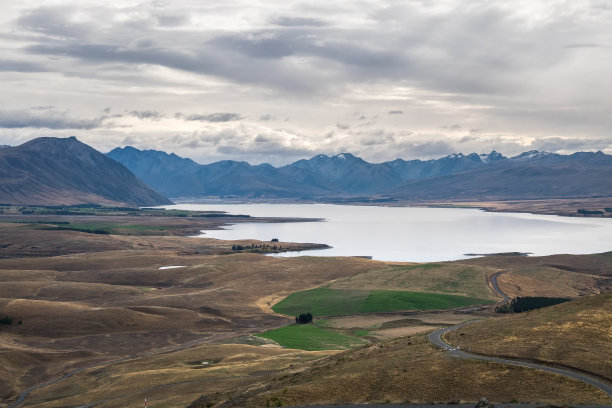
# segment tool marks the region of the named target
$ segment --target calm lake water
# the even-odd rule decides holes
[[[324,218],[323,222],[277,223],[244,223],[233,225],[225,230],[203,231],[201,236],[228,240],[241,239],[255,239],[266,241],[276,238],[288,242],[311,242],[328,244],[334,248],[329,249],[286,253],[281,256],[313,255],[318,256],[371,256],[376,260],[428,262],[470,258],[467,253],[531,252],[535,255],[547,255],[564,253],[582,254],[612,251],[612,219],[567,217],[512,213],[495,213],[472,209],[356,206],[340,205],[312,204],[179,204],[167,208],[191,210],[224,211],[233,214],[246,214],[257,217],[289,217]]]

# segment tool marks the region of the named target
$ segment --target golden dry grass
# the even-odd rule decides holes
[[[450,358],[441,350],[433,348],[422,334],[409,337],[385,342],[335,355],[328,358],[288,369],[262,380],[259,385],[250,390],[220,396],[229,398],[228,402],[220,406],[253,407],[265,406],[270,402],[279,401],[286,405],[340,404],[355,403],[383,403],[387,401],[396,403],[459,402],[474,402],[484,395],[493,402],[526,401],[556,403],[610,403],[605,393],[583,383],[552,374],[524,368],[469,360]],[[199,400],[191,408],[205,407],[207,403],[219,399],[220,395],[210,395]]]
[[[197,339],[205,339],[214,335],[260,331],[284,322],[284,318],[261,309],[261,300],[270,296],[290,294],[296,287],[312,287],[371,268],[372,262],[363,259],[299,258],[275,258],[246,253],[222,255],[197,255],[199,246],[225,251],[231,243],[207,239],[174,237],[145,238],[151,244],[134,248],[134,242],[144,242],[142,237],[126,237],[106,236],[107,239],[120,241],[127,249],[90,252],[51,257],[13,258],[0,260],[0,315],[7,315],[23,324],[0,327],[5,344],[0,355],[0,397],[15,397],[16,391],[39,382],[71,367]],[[73,239],[93,239],[94,245],[98,238],[92,234],[69,232]],[[40,247],[52,248],[54,242],[41,235]],[[184,268],[160,270],[160,266],[185,264]],[[185,251],[185,241],[195,251]]]
[[[553,199],[531,200],[482,201],[454,201],[450,200],[428,203],[426,204],[420,203],[420,205],[450,205],[464,207],[482,208],[489,211],[502,212],[524,212],[540,214],[549,214],[571,216],[575,216],[578,209],[590,209],[601,210],[612,207],[612,199],[608,198],[580,198],[576,199]]]
[[[498,281],[499,288],[510,297],[529,296],[540,296],[545,295],[551,297],[567,297],[571,298],[600,293],[604,289],[599,287],[602,280],[601,276],[569,271],[546,266],[535,266],[533,267],[522,267],[514,268],[507,273],[499,276]]]
[[[489,355],[514,357],[559,364],[593,373],[612,380],[612,300],[612,293],[608,293],[579,299],[574,301],[532,311],[489,319],[469,325],[459,330],[450,333],[446,336],[450,343],[461,346],[461,348]]]
[[[113,407],[138,406],[146,396],[150,406],[184,407],[201,395],[203,391],[212,392],[246,388],[259,379],[262,375],[332,354],[337,352],[306,352],[295,350],[235,344],[221,344],[219,345],[204,345],[191,349],[164,355],[150,356],[104,368],[90,369],[63,382],[33,393],[24,406],[49,408],[56,407],[75,406],[99,401],[108,400],[99,406],[108,408]]]
[[[284,322],[284,318],[270,312],[269,305],[290,293],[327,284],[376,285],[376,289],[428,290],[443,293],[466,294],[478,291],[495,298],[486,285],[485,274],[501,268],[499,259],[489,263],[449,263],[428,275],[431,268],[378,262],[356,258],[274,258],[248,253],[231,253],[232,242],[174,236],[142,237],[86,234],[72,231],[36,231],[0,223],[0,238],[4,247],[0,249],[0,264],[0,315],[8,315],[24,323],[0,327],[0,397],[15,397],[16,391],[73,368],[147,350],[199,340],[207,341],[261,331]],[[202,393],[226,394],[228,390],[287,383],[271,373],[277,370],[296,370],[305,363],[322,355],[271,347],[225,346],[204,345],[193,349],[146,357],[101,369],[89,370],[67,381],[36,392],[28,402],[32,406],[62,406],[89,402],[108,395],[119,396],[101,406],[124,406],[142,403],[141,389],[154,387],[146,395],[164,406],[183,406]],[[395,352],[407,367],[416,382],[408,387],[416,398],[427,398],[445,387],[451,390],[464,387],[462,370],[476,370],[482,366],[475,363],[449,361],[422,343],[413,354],[402,354],[403,347],[390,348],[384,357],[393,360]],[[342,400],[339,384],[373,380],[368,387],[371,402],[383,395],[374,390],[383,383],[382,372],[393,367],[375,366],[375,374],[369,373],[368,359],[376,354],[372,351],[363,355],[365,362],[346,367],[358,371],[325,369],[338,375],[329,385],[337,388],[335,400]],[[377,323],[377,328],[398,334],[431,324],[453,323],[466,317],[432,315],[418,321],[397,323],[398,318]],[[503,367],[487,368],[486,374],[503,380],[509,371],[511,381],[519,381],[519,395],[540,394],[534,385],[520,382],[517,371]],[[612,257],[601,256],[584,262],[590,273],[603,278]],[[198,352],[220,359],[215,367],[198,368],[185,362],[203,358]],[[570,384],[557,400],[581,401],[582,389]],[[305,395],[315,399],[316,392],[326,392],[325,383],[303,383]],[[477,380],[471,390],[475,393],[497,388],[490,380]],[[446,374],[443,386],[431,378],[431,367]],[[427,383],[416,381],[420,369],[433,383],[430,391],[425,390]],[[573,259],[562,264],[574,268],[581,265],[579,257]],[[401,382],[395,390],[388,395],[399,401]],[[181,265],[185,268],[159,270],[159,266]],[[357,393],[355,401],[363,399],[363,393]],[[450,394],[441,392],[440,402]],[[513,281],[527,278],[517,274]],[[410,358],[423,362],[412,365]],[[527,379],[541,380],[528,374]],[[281,243],[297,248],[301,245]]]
[[[490,290],[487,281],[487,276],[493,273],[497,270],[489,267],[444,262],[417,265],[411,264],[405,265],[391,264],[385,269],[378,268],[360,274],[337,280],[329,284],[329,288],[338,289],[403,290],[459,295],[484,299],[497,299],[495,293]]]
[[[507,271],[497,278],[500,289],[511,297],[516,296],[574,297],[596,294],[612,290],[612,253],[589,255],[558,255],[539,257],[517,256],[494,256],[453,262],[457,264],[478,265]]]

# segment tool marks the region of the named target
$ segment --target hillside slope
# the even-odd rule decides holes
[[[609,357],[612,353],[612,293],[608,292],[537,310],[490,319],[472,324],[448,334],[447,338],[450,343],[475,352],[489,355],[513,357],[521,359],[536,360],[565,366],[593,373],[612,380],[612,362]]]
[[[403,199],[441,199],[486,200],[558,198],[607,197],[612,196],[612,157],[599,152],[595,153],[581,152],[569,156],[553,155],[527,159],[516,158],[456,174],[420,180],[409,181],[388,192],[390,196]]]
[[[127,168],[79,141],[74,137],[68,138],[38,138],[16,147],[0,149],[0,202],[21,205],[70,205],[90,203],[103,204],[140,206],[170,204],[169,200],[146,185],[130,172]]]

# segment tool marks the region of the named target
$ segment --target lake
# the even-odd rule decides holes
[[[203,231],[201,236],[226,240],[251,239],[266,241],[277,238],[281,241],[322,243],[330,245],[330,249],[285,253],[280,256],[370,256],[375,260],[427,262],[465,259],[469,253],[483,254],[509,252],[525,252],[538,256],[564,253],[581,254],[604,252],[612,250],[612,219],[555,216],[518,213],[502,213],[486,212],[476,209],[360,206],[319,204],[179,204],[166,207],[186,210],[223,211],[233,214],[246,214],[256,217],[290,217],[321,218],[326,221],[319,222],[281,223],[242,223],[233,225],[224,230]]]

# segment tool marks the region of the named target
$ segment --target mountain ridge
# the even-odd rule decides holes
[[[171,204],[170,200],[155,191],[141,181],[127,168],[73,137],[65,138],[42,137],[27,142],[19,146],[0,149],[0,202],[22,205],[64,205],[89,204],[126,205],[130,206]]]
[[[238,161],[226,160],[203,165],[176,155],[153,150],[142,151],[132,147],[117,148],[106,154],[127,167],[149,184],[170,197],[275,198],[310,199],[355,196],[381,196],[397,200],[464,199],[486,200],[503,199],[564,198],[612,196],[612,157],[601,152],[582,152],[566,155],[532,150],[512,157],[506,157],[496,151],[486,154],[468,154],[456,153],[432,160],[407,160],[401,159],[380,163],[370,163],[347,152],[330,156],[321,154],[283,166],[275,167],[267,163],[256,165]],[[183,159],[189,161],[188,171],[176,169]]]

